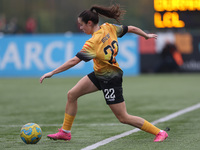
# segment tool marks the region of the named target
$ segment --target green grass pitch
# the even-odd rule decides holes
[[[78,101],[78,112],[72,130],[72,140],[68,142],[62,141],[55,141],[45,138],[48,134],[57,132],[57,129],[61,127],[63,120],[67,94],[68,90],[73,87],[80,78],[56,78],[56,76],[50,79],[46,79],[41,85],[38,78],[27,78],[23,79],[19,78],[15,79],[11,78],[0,78],[0,149],[19,150],[57,150],[61,149],[76,150],[83,148],[105,139],[133,129],[131,126],[120,124],[106,104],[101,91],[81,97]],[[129,114],[139,116],[144,118],[150,122],[166,116],[180,110],[199,103],[200,99],[200,74],[162,74],[158,75],[152,74],[147,75],[142,75],[134,77],[124,77],[123,85],[124,89],[124,96]],[[102,146],[96,149],[103,150],[114,150],[118,149],[129,150],[158,150],[162,149],[171,150],[195,150],[200,149],[200,109],[195,110],[168,121],[155,125],[162,129],[170,126],[169,137],[166,141],[159,143],[153,143],[154,136],[142,131],[137,132]],[[41,126],[43,133],[42,139],[35,145],[25,145],[19,137],[21,126],[29,122],[34,122]]]

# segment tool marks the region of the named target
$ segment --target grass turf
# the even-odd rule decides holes
[[[133,129],[134,127],[120,124],[104,101],[103,95],[101,91],[84,96],[80,98],[78,103],[79,109],[72,130],[72,139],[70,142],[60,141],[53,141],[46,138],[46,135],[53,133],[60,127],[63,121],[67,92],[72,87],[73,87],[80,78],[56,78],[46,79],[43,84],[39,84],[39,79],[34,78],[30,79],[28,78],[24,79],[0,78],[0,118],[1,122],[0,127],[0,145],[1,149],[15,149],[19,150],[32,149],[68,149],[77,150],[107,138]],[[144,118],[151,122],[182,109],[199,103],[200,91],[199,92],[200,78],[199,74],[166,74],[156,75],[152,74],[150,75],[142,75],[135,77],[124,77],[123,88],[124,86],[124,96],[127,106],[127,111],[131,114],[139,116]],[[170,127],[169,137],[164,143],[152,143],[154,136],[141,131],[117,140],[98,148],[103,150],[120,149],[132,149],[136,150],[143,149],[171,149],[175,150],[182,149],[200,149],[199,117],[200,109],[194,111],[165,122],[155,125],[161,128]],[[42,126],[43,136],[40,142],[34,145],[27,145],[22,142],[19,135],[22,125],[29,122],[34,122]]]

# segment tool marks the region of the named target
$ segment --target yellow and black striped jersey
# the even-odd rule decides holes
[[[110,24],[108,23],[103,23],[105,24],[101,25],[99,30],[94,33],[90,39],[86,41],[83,47],[80,52],[78,52],[76,56],[80,59],[86,61],[93,59],[94,65],[94,71],[96,75],[101,76],[112,76],[119,71],[122,72],[122,71],[117,62],[115,58],[119,50],[118,43],[118,37],[121,37],[128,32],[128,26]]]

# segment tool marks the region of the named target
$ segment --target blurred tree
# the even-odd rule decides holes
[[[18,18],[18,25],[25,29],[26,22],[29,17],[35,18],[37,22],[37,33],[62,33],[68,31],[79,32],[77,24],[77,17],[79,13],[86,9],[90,9],[91,5],[96,4],[108,6],[116,3],[120,4],[127,12],[121,24],[140,26],[139,27],[145,30],[151,30],[155,29],[153,23],[153,12],[154,14],[153,5],[153,0],[139,0],[141,1],[135,0],[109,0],[111,1],[105,0],[85,0],[83,1],[77,0],[22,0],[0,0],[0,15],[5,14],[7,21],[14,17]],[[101,22],[107,21],[112,22],[112,20],[108,20],[101,17]]]

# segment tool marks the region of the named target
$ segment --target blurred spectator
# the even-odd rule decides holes
[[[6,27],[6,18],[4,14],[0,14],[0,32],[4,32],[4,31]]]
[[[9,33],[14,34],[18,32],[18,19],[14,17],[9,20],[9,21],[6,25],[6,27],[4,31],[5,33]]]
[[[161,61],[156,67],[155,70],[155,72],[178,72],[180,67],[181,65],[182,67],[183,63],[182,55],[178,52],[176,47],[175,44],[171,43],[168,41],[167,40],[166,44],[163,49],[161,55],[162,60]]]
[[[32,17],[28,18],[28,20],[26,22],[26,33],[35,33],[37,29],[37,24],[36,20]]]

